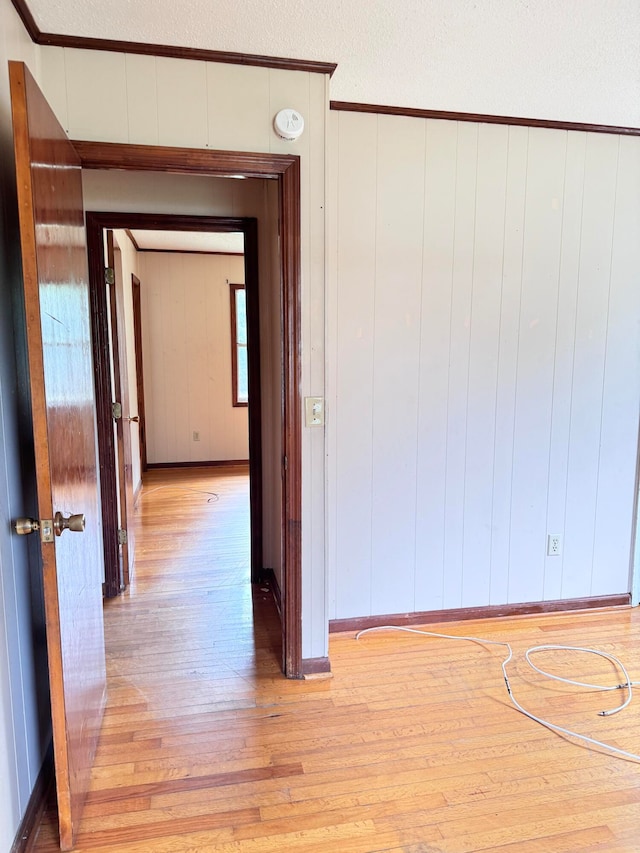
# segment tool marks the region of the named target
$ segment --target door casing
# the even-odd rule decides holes
[[[144,171],[225,177],[237,176],[277,180],[279,189],[280,277],[282,313],[282,461],[282,544],[283,566],[282,602],[283,630],[283,671],[288,678],[302,678],[301,523],[302,504],[301,363],[300,157],[293,155],[268,154],[249,152],[235,152],[73,140],[83,168]]]
[[[244,237],[245,279],[247,302],[249,405],[249,446],[251,529],[251,582],[261,582],[263,567],[262,458],[262,434],[259,328],[259,295],[257,221],[253,218],[150,214],[126,212],[90,212],[86,213],[87,239],[94,339],[98,350],[108,338],[107,307],[103,277],[105,265],[103,231],[115,229],[146,229],[172,231],[225,232],[242,232]],[[108,467],[114,457],[110,380],[109,362],[99,351],[94,353],[96,368],[96,385],[100,392],[97,397],[97,414],[101,467]],[[111,532],[117,528],[117,508],[115,494],[110,494],[106,484],[102,490],[103,528]],[[112,589],[118,592],[118,562],[112,562],[117,553],[109,542],[105,547],[105,586],[107,597]]]

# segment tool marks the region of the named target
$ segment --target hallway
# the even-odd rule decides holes
[[[260,694],[275,683],[287,684],[280,672],[281,642],[279,621],[270,591],[250,584],[248,469],[242,466],[206,468],[160,469],[148,472],[138,501],[136,558],[133,584],[121,597],[105,601],[105,634],[107,654],[108,702],[77,849],[133,850],[132,841],[144,837],[140,850],[161,849],[145,839],[259,819],[257,808],[239,808],[234,785],[287,774],[288,768],[266,769],[258,749],[238,763],[234,755],[245,740],[230,732],[230,720],[260,718]],[[45,822],[36,850],[58,850],[55,824]]]

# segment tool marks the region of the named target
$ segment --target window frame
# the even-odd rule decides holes
[[[242,347],[248,351],[248,341],[243,344],[238,342],[238,334],[236,298],[237,291],[245,291],[245,319],[246,317],[246,288],[245,284],[230,283],[230,306],[231,334],[230,338],[231,344],[232,366],[232,405],[235,407],[248,407],[249,403],[247,394],[247,400],[240,400],[238,394],[238,347]],[[247,370],[247,389],[248,387],[248,368]],[[247,367],[248,365],[248,355],[247,357]]]

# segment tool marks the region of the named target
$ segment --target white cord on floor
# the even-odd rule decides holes
[[[557,645],[539,645],[528,649],[525,653],[525,657],[531,668],[542,675],[564,683],[602,691],[625,689],[629,692],[624,702],[616,708],[598,712],[600,716],[609,716],[622,710],[631,702],[633,686],[638,686],[640,682],[632,682],[622,662],[615,656],[598,650],[580,647]],[[625,680],[617,685],[605,686],[571,680],[546,672],[531,662],[530,655],[548,650],[558,650],[584,652],[605,658],[618,667]],[[492,640],[469,636],[450,635],[400,626],[387,625],[363,629],[356,634],[356,639],[367,633],[387,630],[400,631],[444,639],[469,641],[484,645],[502,646],[508,650],[507,656],[501,663],[505,685],[510,699],[515,708],[525,716],[549,729],[602,748],[617,755],[640,762],[640,755],[625,750],[554,724],[535,715],[524,708],[514,697],[506,669],[513,656],[512,646],[509,642]]]

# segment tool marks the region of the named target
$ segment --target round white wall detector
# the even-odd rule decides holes
[[[293,141],[299,138],[303,132],[304,128],[304,120],[300,113],[295,110],[287,108],[279,111],[274,118],[274,128],[278,136],[289,141]]]

